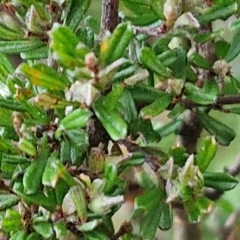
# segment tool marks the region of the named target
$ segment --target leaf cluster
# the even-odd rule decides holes
[[[87,10],[94,1],[86,0],[45,1],[25,0],[0,1],[0,78],[2,90],[0,97],[0,169],[1,173],[0,206],[1,235],[11,240],[50,239],[154,239],[157,228],[164,230],[171,228],[173,219],[173,207],[180,205],[185,209],[191,222],[199,222],[203,213],[213,204],[203,193],[204,187],[210,187],[224,192],[236,187],[237,180],[225,172],[208,172],[207,168],[215,156],[218,144],[228,146],[235,137],[235,132],[228,126],[211,116],[211,109],[239,114],[239,108],[226,108],[219,98],[227,96],[225,92],[230,83],[231,94],[239,93],[240,83],[232,74],[229,64],[240,52],[240,39],[239,20],[232,22],[229,27],[231,31],[235,31],[232,41],[228,43],[222,37],[222,31],[206,32],[198,31],[201,27],[216,20],[239,14],[239,1],[215,1],[211,7],[202,1],[140,0],[122,0],[123,8],[121,20],[112,33],[102,30],[98,19],[86,15]],[[168,150],[161,149],[159,142],[168,135],[178,133],[184,123],[184,114],[187,110],[192,112],[210,135],[201,141],[201,145],[197,153],[190,153],[182,146],[169,146]],[[142,193],[134,198],[133,214],[129,222],[124,224],[116,234],[111,217],[127,200],[128,190],[131,186],[129,172]],[[212,62],[199,52],[197,47],[205,44],[211,44],[216,59]],[[170,121],[159,128],[154,125],[154,118],[167,110]],[[21,56],[22,63],[15,68],[9,58],[12,54]],[[150,43],[147,39],[151,32],[161,28],[162,33]]]

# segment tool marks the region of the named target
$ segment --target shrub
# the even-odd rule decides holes
[[[211,110],[239,114],[239,106],[228,107],[239,102],[239,80],[233,76],[229,64],[240,52],[239,20],[234,20],[228,27],[235,34],[229,43],[222,38],[222,30],[212,30],[212,22],[219,19],[224,20],[233,15],[238,16],[239,6],[237,1],[191,1],[121,0],[123,12],[118,13],[118,0],[103,0],[102,21],[86,14],[88,7],[97,3],[89,0],[42,1],[26,0],[2,1],[0,7],[0,78],[2,87],[0,101],[1,134],[0,141],[1,171],[0,215],[1,227],[1,239],[100,239],[154,239],[157,228],[166,230],[172,227],[174,210],[178,209],[187,215],[186,224],[200,222],[203,213],[209,213],[214,201],[224,192],[232,189],[237,185],[238,164],[224,172],[212,172],[207,169],[216,154],[218,145],[228,146],[235,137],[234,130],[210,114]],[[134,187],[140,193],[134,196],[133,213],[130,220],[122,224],[118,231],[114,230],[112,217],[125,202]],[[173,133],[176,139],[176,144],[163,149],[160,142]],[[159,127],[156,118],[160,113],[168,113],[169,122]],[[201,138],[198,149],[196,144],[203,129],[207,130],[209,136]],[[20,64],[14,64],[11,59],[15,60],[20,57]],[[200,238],[196,229],[195,239]]]

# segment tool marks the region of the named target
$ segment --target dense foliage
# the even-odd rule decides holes
[[[164,230],[171,228],[173,220],[173,210],[176,206],[184,208],[190,222],[199,222],[203,213],[208,212],[213,203],[204,192],[205,187],[213,188],[219,193],[233,189],[238,181],[228,172],[209,172],[207,168],[215,156],[218,144],[228,146],[235,137],[234,130],[209,114],[212,109],[239,114],[240,107],[225,107],[225,104],[239,103],[240,81],[232,75],[229,64],[240,52],[240,35],[239,20],[232,21],[228,28],[235,34],[230,44],[223,39],[221,30],[212,31],[211,25],[213,21],[239,15],[238,1],[136,0],[120,0],[123,11],[119,13],[118,24],[112,33],[103,27],[99,20],[85,14],[93,0],[13,0],[0,2],[0,75],[1,85],[0,108],[0,160],[1,180],[0,205],[1,239],[21,240],[40,239],[154,239],[157,228]],[[127,192],[133,188],[141,189],[140,194],[134,198],[134,210],[130,221],[123,224],[119,231],[114,231],[112,216],[127,200]],[[199,150],[191,149],[183,138],[189,135],[194,144],[204,127],[210,135],[201,140]],[[176,144],[164,151],[158,143],[167,136],[176,132]],[[168,112],[169,122],[159,127],[154,118],[164,112]],[[197,137],[192,140],[191,125],[196,123],[186,121],[186,113],[197,121]],[[20,56],[22,60],[20,65],[16,66],[9,60]]]

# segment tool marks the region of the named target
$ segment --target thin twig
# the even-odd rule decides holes
[[[222,109],[220,108],[224,105],[229,105],[236,104],[240,103],[240,95],[227,95],[223,96],[218,96],[215,102],[210,104],[205,105],[199,104],[196,103],[188,99],[184,99],[179,101],[188,109],[192,109],[195,108],[199,106],[203,106],[207,107],[211,109]]]
[[[133,26],[134,33],[137,34],[145,34],[149,36],[150,38],[150,36],[155,37],[159,37],[165,34],[167,29],[165,23],[163,23],[163,24],[159,26],[147,27]]]

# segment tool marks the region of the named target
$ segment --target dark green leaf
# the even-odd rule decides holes
[[[14,71],[14,67],[13,65],[6,55],[1,52],[0,53],[0,63],[2,63],[5,67],[9,73],[15,72]]]
[[[149,189],[142,195],[135,198],[135,206],[137,210],[138,208],[151,211],[153,209],[157,208],[158,205],[159,207],[160,201],[162,201],[165,195],[164,191],[160,188],[162,187],[156,187]]]
[[[197,66],[201,68],[209,70],[211,68],[212,64],[206,59],[197,53],[196,52],[192,54],[190,58],[191,61]]]
[[[164,203],[163,203],[161,207],[161,215],[159,223],[159,225],[158,225],[160,229],[164,231],[170,229],[172,227],[173,221],[173,214],[172,210],[168,204]]]
[[[13,192],[14,192],[22,199],[26,202],[28,203],[32,203],[43,207],[52,212],[53,211],[56,209],[56,201],[55,194],[50,193],[46,193],[49,195],[48,196],[44,196],[46,195],[42,192],[37,192],[33,194],[27,195],[22,192],[24,192],[24,188],[23,184],[19,182],[15,182],[13,186]]]
[[[17,231],[22,229],[23,225],[21,218],[21,214],[17,212],[17,211],[10,208],[8,209],[7,209],[4,217],[1,222],[1,227],[3,230],[3,231],[8,233],[11,232]]]
[[[19,230],[21,231],[18,231],[11,236],[12,237],[8,239],[10,240],[25,240],[27,236],[27,233],[23,230]]]
[[[150,142],[156,142],[160,141],[161,138],[160,138],[159,134],[155,131],[154,130],[150,119],[147,119],[145,120],[141,118],[139,118],[129,124],[129,130],[133,138],[135,138],[139,136],[139,134],[140,132],[143,136],[145,141]]]
[[[216,101],[217,95],[210,92],[210,93],[207,92],[200,88],[196,86],[191,83],[187,82],[185,85],[185,89],[187,98],[194,102],[199,104],[206,105],[212,103],[214,103]]]
[[[117,169],[115,165],[107,165],[105,168],[104,174],[104,178],[106,178],[107,182],[106,180],[106,185],[104,189],[104,193],[108,194],[112,192],[114,190],[114,186],[115,188],[117,184]]]
[[[237,179],[226,173],[205,173],[207,172],[203,173],[204,181],[204,186],[209,187],[216,189],[220,191],[227,191],[232,189],[237,185],[238,181]]]
[[[137,110],[135,104],[131,95],[128,89],[124,89],[121,97],[119,100],[119,104],[120,102],[118,109],[117,109],[120,115],[123,116],[124,120],[128,123],[132,122],[137,119]]]
[[[115,140],[123,139],[126,137],[127,133],[127,125],[125,121],[114,111],[108,111],[104,106],[102,100],[104,99],[100,99],[96,101],[95,101],[93,105],[93,108],[95,113],[97,117],[100,121],[112,139]]]
[[[157,99],[151,104],[141,109],[140,114],[144,119],[150,119],[156,116],[162,112],[168,107],[171,102],[173,98],[173,96],[168,94],[165,94],[165,96],[161,96],[163,97]]]
[[[20,55],[22,59],[30,60],[43,59],[47,58],[48,56],[49,51],[48,47],[40,47],[42,48],[38,48],[30,51],[22,52]]]
[[[69,82],[68,78],[64,75],[51,68],[44,64],[35,64],[34,66],[30,66],[27,64],[22,64],[20,68],[21,70],[28,78],[33,85],[40,86],[50,90],[64,90],[67,86]]]
[[[1,41],[0,44],[0,51],[1,53],[10,54],[19,54],[19,53],[28,51],[36,49],[40,47],[42,47],[46,45],[42,42],[38,40],[19,40],[17,41]]]
[[[174,147],[170,149],[168,154],[169,154],[170,157],[173,157],[174,161],[174,163],[181,167],[185,165],[187,158],[188,160],[189,154],[185,151],[187,150],[183,147]]]
[[[50,150],[48,146],[47,145],[47,140],[45,136],[42,142],[42,147],[41,152],[40,152],[38,157],[35,159],[33,161],[30,165],[26,170],[24,174],[23,179],[24,192],[27,194],[31,194],[35,193],[39,190],[41,182],[42,177],[44,170],[46,164],[50,153]]]
[[[177,58],[171,66],[171,68],[173,71],[174,77],[177,78],[185,79],[186,77],[186,71],[187,59],[187,55],[186,51],[182,48],[178,48],[177,50],[176,48],[174,52],[175,54],[174,58],[175,57]]]
[[[69,11],[65,20],[65,24],[71,28],[75,32],[78,27],[80,22],[83,18],[90,4],[90,0],[80,0],[82,1],[76,0],[72,0],[71,2],[71,6]]]
[[[229,50],[231,45],[227,42],[223,40],[219,40],[215,42],[215,54],[216,54],[218,58],[222,59],[225,58],[225,57]]]
[[[176,131],[182,123],[182,120],[180,119],[175,119],[170,122],[164,125],[160,128],[159,128],[156,130],[160,135],[162,137],[166,136],[172,133],[175,133]]]
[[[151,209],[147,214],[141,227],[141,233],[144,239],[153,240],[155,237],[156,232],[158,227],[161,216],[162,211],[163,210],[159,207],[155,209]]]
[[[167,78],[170,77],[170,73],[169,72],[163,65],[151,49],[147,47],[146,47],[142,49],[140,53],[140,59],[143,64],[150,70],[158,74],[159,75]]]
[[[132,26],[126,23],[120,23],[115,29],[110,38],[109,38],[102,42],[100,49],[100,58],[105,64],[109,64],[113,62],[122,57],[126,49],[133,37],[133,33]]]
[[[147,104],[153,103],[155,100],[159,98],[160,99],[167,95],[166,94],[166,93],[162,91],[152,87],[144,85],[139,85],[141,84],[132,87],[129,87],[128,89],[130,92],[134,101],[138,103]]]
[[[49,238],[53,235],[53,231],[52,226],[50,223],[46,222],[40,222],[33,224],[33,226],[32,226],[35,231],[41,235],[44,239],[48,239]]]
[[[215,135],[216,139],[221,145],[228,146],[230,143],[235,137],[235,132],[230,128],[229,127],[210,116],[208,114],[204,112],[198,111],[197,115],[204,126],[208,132],[214,135]]]
[[[40,234],[36,232],[32,232],[34,233],[30,233],[26,239],[27,240],[39,240],[40,238]]]
[[[237,56],[240,52],[240,30],[238,30],[235,34],[230,45],[230,47],[225,57],[224,58],[225,61],[228,62],[232,61],[233,59],[237,57]]]
[[[0,194],[0,209],[1,211],[6,209],[10,208],[18,203],[20,199],[19,198],[19,197],[14,194]]]
[[[198,16],[198,18],[197,18],[200,24],[203,24],[211,22],[218,19],[222,19],[224,20],[231,16],[233,14],[237,11],[237,5],[235,2],[232,4],[230,4],[224,7],[222,6],[213,7],[208,11],[202,15]]]
[[[122,0],[123,5],[134,14],[139,15],[141,15],[147,13],[151,13],[151,8],[150,4],[146,1],[142,0],[130,0],[132,1],[126,0]]]
[[[177,103],[169,113],[168,116],[170,118],[175,119],[185,111],[185,107],[180,103]]]
[[[199,168],[201,172],[204,172],[207,168],[210,163],[214,157],[216,153],[217,149],[217,144],[214,137],[208,137],[204,139],[203,139],[201,143],[201,147],[197,155],[196,160],[196,164]]]
[[[148,13],[140,15],[132,16],[126,16],[126,19],[130,21],[134,25],[141,26],[145,26],[151,24],[153,24],[159,20],[158,16],[154,15],[156,14],[151,13],[147,14]]]

